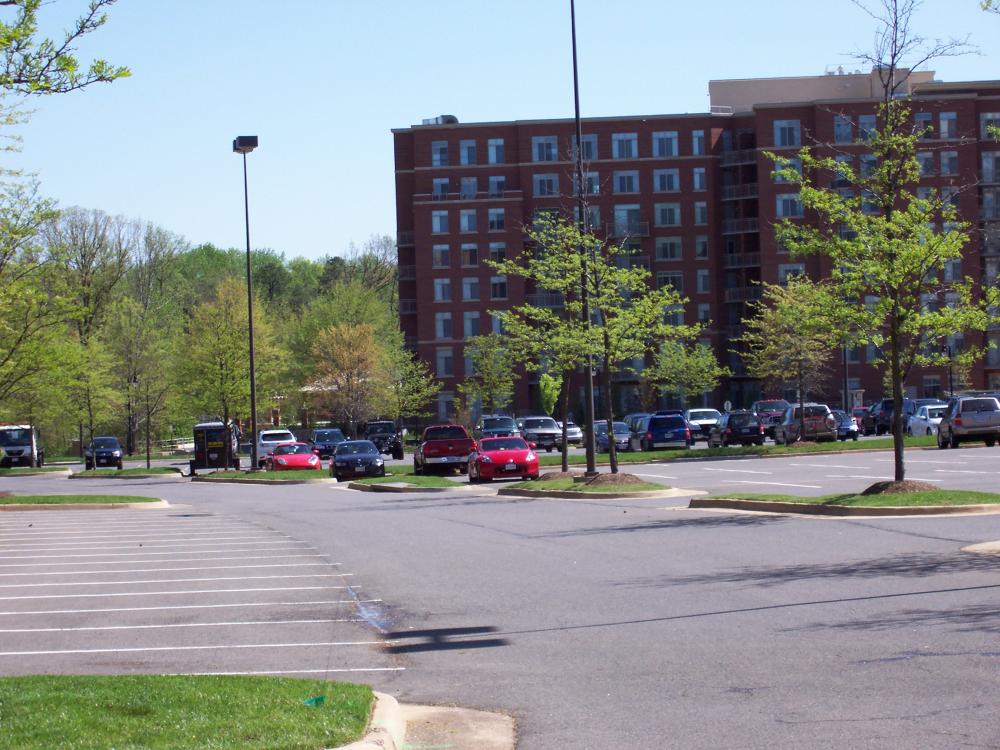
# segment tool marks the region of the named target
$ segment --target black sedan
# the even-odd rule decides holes
[[[112,467],[122,470],[123,466],[123,455],[124,451],[116,436],[101,436],[94,438],[93,443],[86,448],[84,453],[85,463],[85,469],[89,470],[99,467]]]
[[[358,477],[375,476],[385,476],[385,466],[379,449],[370,440],[351,440],[339,444],[330,460],[329,466],[330,476],[338,480]]]
[[[321,459],[326,459],[331,457],[339,444],[345,442],[346,438],[341,430],[336,428],[315,429],[310,441],[313,447],[319,451],[319,455]]]

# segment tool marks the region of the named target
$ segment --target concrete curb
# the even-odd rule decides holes
[[[702,494],[708,494],[704,491],[671,488],[660,491],[604,492],[594,492],[563,490],[544,490],[505,488],[500,488],[496,494],[505,496],[544,497],[578,499],[661,499],[683,496],[690,496]]]
[[[404,487],[388,483],[377,484],[365,484],[358,482],[351,482],[347,484],[347,488],[367,492],[407,493],[418,492],[448,492],[460,489],[465,489],[468,487],[464,485],[453,487],[423,487],[412,485]]]
[[[139,503],[91,503],[55,504],[0,504],[0,512],[13,511],[50,510],[98,510],[138,508],[136,509],[167,508],[171,507],[169,503],[163,500]]]
[[[331,478],[271,480],[243,479],[215,478],[210,475],[197,476],[189,477],[191,482],[223,483],[239,485],[249,484],[260,485],[275,485],[279,486],[286,485],[327,484],[337,484],[337,480]]]
[[[949,515],[992,514],[1000,513],[1000,505],[911,506],[897,506],[863,507],[743,500],[733,499],[704,498],[691,500],[688,507],[692,509],[704,508],[715,509],[728,509],[789,514],[838,516],[842,517],[855,516],[877,517],[882,516],[916,516]]]
[[[8,474],[0,474],[0,479],[7,477],[13,478],[24,477],[37,477],[41,476],[64,477],[72,476],[72,472],[69,468],[52,471],[40,471],[28,473]]]
[[[180,479],[185,478],[180,471],[172,471],[168,473],[132,474],[125,475],[105,474],[95,474],[84,472],[72,472],[69,476],[70,479],[117,479],[121,480],[138,479],[158,479],[162,478],[175,479]]]
[[[406,722],[399,704],[393,696],[373,691],[375,699],[372,715],[362,739],[345,746],[341,746],[338,750],[402,750],[404,746],[404,740],[406,728]]]

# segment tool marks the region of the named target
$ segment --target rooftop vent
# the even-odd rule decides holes
[[[458,124],[458,118],[453,115],[441,115],[431,118],[426,118],[422,120],[422,125],[443,125]]]

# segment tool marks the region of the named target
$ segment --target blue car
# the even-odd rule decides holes
[[[849,439],[858,440],[859,434],[859,429],[854,416],[841,410],[832,410],[832,414],[837,424],[837,436],[840,441],[845,441]]]
[[[615,445],[617,451],[625,451],[629,450],[629,446],[631,433],[627,425],[623,422],[613,422],[613,433]],[[607,422],[598,422],[594,424],[596,444],[598,452],[609,452],[610,449],[607,426]]]
[[[680,448],[690,448],[693,442],[692,432],[689,424],[681,413],[667,415],[653,415],[648,417],[643,421],[639,434],[639,450],[647,451],[659,448],[675,447]]]

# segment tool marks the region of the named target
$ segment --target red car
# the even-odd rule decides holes
[[[306,443],[298,442],[279,443],[265,458],[265,468],[269,471],[294,470],[323,470],[322,462],[318,454],[318,450]]]
[[[495,478],[518,476],[525,480],[539,478],[539,460],[533,444],[528,443],[521,437],[499,437],[497,438],[485,438],[479,441],[477,449],[469,456],[468,467],[469,482],[491,481]]]

